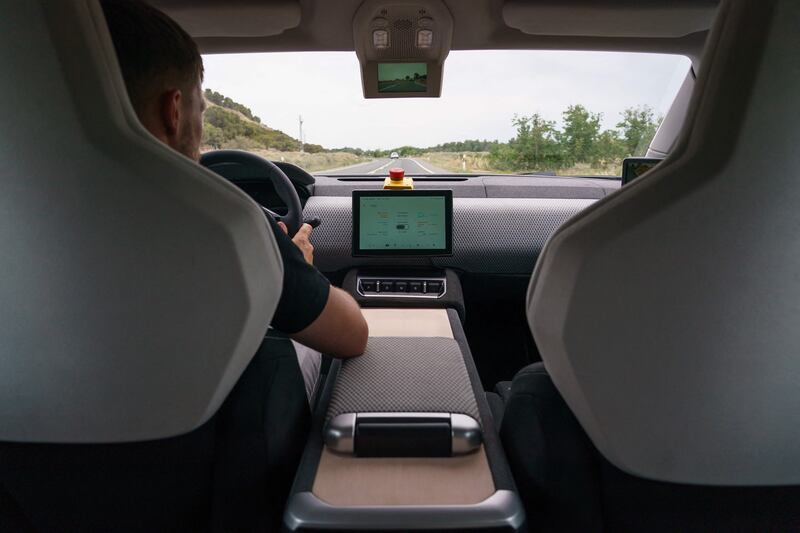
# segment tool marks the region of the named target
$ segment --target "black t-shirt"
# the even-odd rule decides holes
[[[270,226],[274,233],[283,262],[283,287],[279,303],[272,320],[272,327],[285,333],[291,334],[306,328],[321,314],[327,301],[330,290],[330,282],[316,268],[306,262],[300,250],[283,231],[271,217],[267,217]]]

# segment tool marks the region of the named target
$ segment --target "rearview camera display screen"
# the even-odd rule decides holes
[[[353,191],[353,255],[452,255],[452,191],[447,190],[401,191],[380,190],[376,191]]]
[[[378,93],[402,93],[427,92],[427,63],[378,63]]]

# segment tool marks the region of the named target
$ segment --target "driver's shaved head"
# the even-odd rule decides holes
[[[177,23],[160,11],[138,0],[102,0],[101,2],[131,101],[140,117],[149,102],[167,88],[176,87],[185,90],[200,82],[203,75],[203,63],[196,43]]]

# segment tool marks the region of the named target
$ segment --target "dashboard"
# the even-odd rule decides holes
[[[443,257],[354,257],[352,246],[352,201],[350,197],[314,195],[305,205],[304,216],[319,217],[322,223],[312,234],[311,241],[315,248],[315,264],[323,272],[328,273],[361,266],[394,266],[449,268],[477,274],[530,275],[540,252],[549,236],[568,219],[597,200],[591,199],[561,198],[472,198],[454,197],[453,202],[453,222],[452,255]]]
[[[415,190],[452,190],[452,248],[449,255],[421,257],[388,254],[384,256],[354,254],[353,237],[353,191],[382,190],[383,177],[359,176],[312,176],[294,165],[279,163],[297,189],[306,218],[318,217],[323,223],[312,233],[311,241],[315,248],[315,265],[323,272],[333,277],[355,267],[386,267],[447,268],[472,274],[510,276],[530,276],[540,252],[550,235],[568,219],[620,187],[620,179],[543,176],[459,176],[415,179]],[[229,178],[262,205],[278,212],[286,209],[268,179],[251,176],[238,176]]]

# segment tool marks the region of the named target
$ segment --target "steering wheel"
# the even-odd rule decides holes
[[[249,152],[237,150],[218,150],[203,154],[200,159],[200,164],[230,180],[240,177],[268,176],[272,183],[279,198],[286,204],[288,211],[286,215],[281,215],[265,207],[261,206],[266,215],[277,221],[284,222],[288,229],[289,237],[294,236],[302,224],[302,206],[297,192],[292,182],[280,168],[272,162]]]

